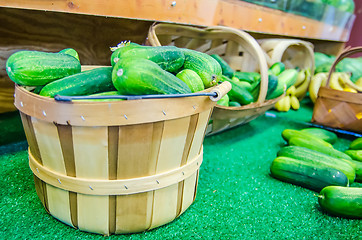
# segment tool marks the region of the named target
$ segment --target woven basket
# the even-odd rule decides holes
[[[265,111],[273,107],[280,98],[269,100],[265,100],[268,86],[268,68],[264,53],[255,39],[246,32],[232,28],[219,26],[203,28],[163,23],[151,25],[148,35],[148,43],[153,46],[172,45],[179,47],[191,49],[210,54],[217,54],[223,58],[234,70],[249,72],[260,72],[261,76],[260,90],[258,100],[254,103],[238,107],[226,107],[218,105],[214,108],[206,134],[211,135],[233,127],[247,123],[265,113]]]
[[[170,222],[186,210],[195,199],[199,170],[203,158],[202,145],[207,124],[216,100],[206,96],[196,96],[177,98],[155,99],[144,99],[121,101],[93,102],[85,101],[61,102],[29,92],[22,87],[15,86],[15,105],[20,112],[29,147],[29,163],[34,176],[36,191],[46,210],[57,219],[80,230],[107,235],[139,232],[151,229]],[[230,90],[230,84],[222,84],[210,90],[216,92],[220,98]]]
[[[336,90],[329,88],[329,84],[332,73],[335,71],[335,66],[343,59],[351,55],[362,51],[362,47],[356,47],[354,48],[347,48],[338,55],[331,67],[325,87],[320,87],[313,111],[312,122],[326,126],[339,129],[347,130],[355,132],[362,133],[362,88],[355,86],[351,81],[350,85],[355,88],[359,89],[359,93],[354,93]]]

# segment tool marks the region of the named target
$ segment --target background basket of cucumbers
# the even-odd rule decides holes
[[[284,73],[284,83],[278,87],[278,77],[269,75],[270,71],[268,67],[265,54],[256,40],[247,33],[242,31],[227,27],[215,27],[201,28],[164,23],[154,24],[149,30],[148,37],[149,44],[153,46],[174,46],[191,49],[205,53],[211,56],[218,61],[222,69],[222,77],[221,81],[228,81],[232,84],[232,88],[226,96],[218,102],[214,110],[209,123],[206,134],[209,135],[217,133],[227,129],[247,123],[261,115],[274,106],[284,93],[284,86],[285,82],[291,82],[290,79],[296,80],[296,75],[293,71]],[[280,65],[275,65],[274,70],[280,73]],[[207,66],[206,62],[199,67]]]

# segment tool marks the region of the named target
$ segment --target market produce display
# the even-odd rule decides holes
[[[279,180],[306,188],[314,191],[319,192],[318,199],[319,204],[323,210],[331,215],[350,218],[362,218],[362,189],[350,186],[354,182],[362,182],[361,175],[362,158],[357,154],[352,154],[352,151],[362,151],[362,138],[357,138],[351,142],[348,150],[342,152],[334,148],[332,144],[336,142],[338,138],[336,134],[327,130],[318,128],[305,128],[300,130],[292,129],[283,129],[282,136],[288,145],[283,147],[277,152],[277,157],[271,162],[270,171],[271,176]]]

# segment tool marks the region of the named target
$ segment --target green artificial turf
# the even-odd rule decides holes
[[[277,152],[285,143],[281,136],[281,132],[286,128],[304,128],[303,122],[311,121],[312,109],[308,102],[304,102],[302,109],[285,113],[279,113],[271,111],[247,124],[210,137],[206,137],[204,143],[204,160],[201,167],[196,200],[185,213],[171,223],[147,232],[127,235],[111,235],[108,239],[357,239],[361,237],[362,227],[361,220],[345,219],[331,216],[321,211],[317,201],[316,192],[273,179],[269,174],[270,163],[275,157]],[[0,187],[0,239],[105,239],[106,237],[76,230],[56,220],[45,211],[35,192],[32,173],[28,166],[27,154],[26,150],[27,146],[25,140],[0,146],[0,172],[1,176]],[[340,135],[339,141],[334,146],[340,150],[346,150],[352,138]],[[355,183],[351,186],[362,186],[362,184]]]

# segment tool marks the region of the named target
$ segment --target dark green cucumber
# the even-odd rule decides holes
[[[225,106],[228,107],[229,105],[229,97],[226,93],[218,102],[217,100],[217,105]]]
[[[118,61],[121,55],[125,52],[136,47],[141,47],[143,46],[136,43],[130,42],[121,42],[121,43],[116,46],[118,47],[112,47],[111,49],[113,52],[111,56],[111,65],[114,66]]]
[[[274,63],[268,70],[268,73],[271,75],[277,76],[282,73],[285,69],[285,64],[282,62],[278,62]]]
[[[350,144],[349,149],[356,150],[362,150],[362,137],[358,138],[357,138],[353,140]]]
[[[220,65],[222,70],[222,74],[230,78],[234,76],[233,75],[235,71],[236,70],[233,70],[227,62],[217,54],[213,54],[209,56],[213,57]]]
[[[64,49],[58,52],[62,54],[67,54],[74,57],[75,58],[79,61],[79,56],[77,51],[72,48],[68,48]]]
[[[112,77],[112,81],[115,87],[120,94],[131,95],[165,94],[180,94],[191,93],[191,91],[187,84],[168,71],[162,69],[159,65],[152,61],[145,59],[128,57],[130,58],[121,58],[113,68]]]
[[[241,104],[235,101],[229,101],[229,107],[240,107],[241,105]]]
[[[327,130],[320,128],[305,128],[300,130],[301,132],[306,133],[319,138],[325,141],[331,143],[329,144],[334,144],[337,140],[338,138],[336,134]]]
[[[354,163],[354,167],[356,175],[355,182],[357,182],[362,183],[362,163],[361,161],[357,161],[352,159],[353,160],[349,160],[353,165]]]
[[[112,82],[112,67],[100,67],[94,69],[81,72],[52,82],[44,86],[40,92],[39,95],[50,97],[54,97],[55,95],[74,96],[79,96],[88,95],[100,92],[111,91],[116,90]]]
[[[55,53],[36,51],[18,51],[9,57],[6,63],[6,70],[8,75],[11,80],[20,85],[31,86],[41,86],[61,78],[81,72],[81,66],[79,60],[72,56],[68,54],[62,53]]]
[[[279,74],[278,77],[278,84],[276,88],[273,92],[271,92],[268,98],[268,99],[272,99],[280,96],[290,87],[295,84],[296,80],[297,80],[298,72],[296,69],[286,69],[286,70]]]
[[[251,94],[248,90],[244,85],[240,84],[236,81],[232,80],[229,78],[223,75],[222,76],[222,81],[229,81],[232,87],[228,94],[230,101],[235,101],[239,103],[241,105],[246,105],[252,103],[254,100],[253,96]]]
[[[344,151],[344,153],[351,157],[353,159],[357,161],[358,161],[362,162],[362,150],[353,150],[349,149],[349,150]]]
[[[292,158],[280,156],[274,159],[271,165],[270,170],[271,176],[282,181],[301,186],[317,192],[321,191],[324,187],[333,185],[338,186],[348,186],[349,181],[346,175],[341,171],[337,169],[319,164],[314,162],[307,162]]]
[[[329,186],[328,186],[321,190],[320,194],[318,196],[318,200],[319,204],[324,211],[334,216],[349,218],[353,218],[362,219],[362,188],[354,187]]]
[[[325,146],[331,148],[333,148],[333,145],[327,142],[320,138],[315,136],[308,133],[293,129],[284,129],[282,133],[282,136],[285,141],[289,142],[292,137],[298,137],[303,138],[313,143],[315,143],[316,146]]]
[[[278,151],[277,156],[280,156],[292,158],[321,165],[337,169],[343,172],[348,178],[350,183],[354,182],[355,176],[355,165],[347,160],[329,156],[329,155],[313,150],[304,147],[294,146],[287,146],[282,148]]]
[[[152,61],[156,63],[163,69],[169,72],[175,73],[179,71],[184,64],[185,59],[185,55],[181,49],[174,46],[158,46],[154,47],[150,46],[140,46],[142,45],[137,46],[130,45],[128,46],[124,47],[130,49],[118,54],[118,56],[114,56],[114,59],[119,59],[131,57],[137,57],[146,59]]]
[[[114,101],[121,101],[124,99],[120,99],[104,98],[98,98],[100,99],[94,98],[96,99],[85,99],[79,100],[81,99],[73,100],[74,101],[86,101],[97,102]],[[114,96],[121,95],[116,91],[106,91],[108,92],[104,92],[88,95],[93,97],[104,96]]]
[[[249,84],[257,85],[258,82],[260,82],[261,77],[259,73],[255,72],[247,72],[235,71],[233,75],[233,77],[235,77],[239,79],[241,81],[245,81],[251,83]]]
[[[182,70],[176,74],[176,77],[180,79],[184,82],[186,83],[193,93],[196,92],[204,90],[204,87],[203,82],[199,75],[194,71],[190,69],[185,69],[183,70]]]
[[[315,141],[313,142],[309,139],[304,138],[300,137],[292,137],[289,141],[289,145],[303,147],[311,149],[337,158],[349,160],[352,158],[348,156],[348,155],[336,149],[317,144],[317,142]]]
[[[220,79],[222,75],[222,70],[220,64],[213,58],[208,54],[193,50],[189,49],[181,48],[185,56],[185,61],[183,67],[185,69],[190,69],[196,72],[201,78],[204,84],[205,88],[209,88],[217,84]]]
[[[266,98],[275,90],[278,84],[278,77],[273,75],[268,74],[268,86]],[[255,102],[256,101],[259,95],[260,91],[260,81],[259,84],[256,85],[251,92],[254,97]]]

